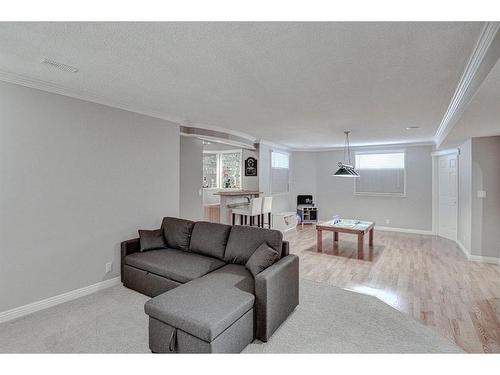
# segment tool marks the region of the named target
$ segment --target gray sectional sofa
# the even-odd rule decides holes
[[[266,341],[295,308],[298,304],[299,294],[299,269],[298,257],[289,253],[289,243],[282,240],[282,234],[278,231],[246,226],[233,226],[203,222],[197,222],[167,217],[162,222],[162,233],[165,239],[166,248],[142,252],[139,239],[128,240],[121,244],[121,278],[125,286],[152,297],[145,305],[145,311],[149,318],[149,347],[155,353],[239,353],[255,339]],[[255,276],[244,266],[252,255],[263,243],[278,253],[279,260]]]

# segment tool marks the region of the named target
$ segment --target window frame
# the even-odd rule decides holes
[[[362,155],[385,154],[403,154],[404,159],[403,178],[403,193],[388,193],[366,192],[360,192],[356,191],[356,178],[353,179],[353,194],[356,196],[363,196],[384,197],[388,197],[403,198],[407,196],[407,157],[406,149],[393,149],[391,150],[364,150],[356,151],[354,155],[354,166],[356,170],[358,170],[356,164],[357,155]]]
[[[290,175],[291,171],[290,164],[291,159],[290,157],[290,153],[285,151],[279,150],[270,150],[269,153],[269,186],[270,194],[273,195],[280,195],[289,194],[290,192]],[[285,191],[273,191],[273,169],[284,169],[288,171],[287,186],[287,190]],[[286,155],[288,159],[288,168],[273,168],[273,153],[276,153]]]
[[[217,181],[217,187],[213,188],[205,188],[208,189],[216,189],[229,190],[242,189],[243,179],[243,149],[232,149],[230,150],[219,150],[221,151],[213,150],[203,150],[203,154],[215,154],[217,157],[217,165],[216,169]],[[222,154],[230,154],[232,153],[238,153],[240,156],[240,180],[239,187],[231,188],[225,188],[221,186],[223,186],[222,165]]]

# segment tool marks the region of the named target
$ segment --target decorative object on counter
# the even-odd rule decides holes
[[[342,220],[340,215],[334,215],[332,218],[332,223],[335,224],[342,222],[340,221]]]
[[[301,224],[313,224],[318,222],[318,210],[313,201],[313,195],[297,195],[297,215],[299,215]]]
[[[245,171],[245,176],[257,176],[257,159],[253,157],[248,157],[245,161],[245,167],[244,165]]]
[[[339,177],[359,177],[359,175],[351,164],[349,135],[350,131],[344,131],[345,136],[344,157],[344,161],[338,163],[339,169],[332,175]]]

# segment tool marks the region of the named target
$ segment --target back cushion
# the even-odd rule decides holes
[[[245,226],[233,226],[230,233],[225,253],[224,260],[229,263],[234,263],[244,265],[260,245],[265,242],[281,256],[283,237],[281,231]]]
[[[168,247],[188,251],[189,247],[192,230],[195,223],[192,221],[177,218],[169,217],[165,217],[162,222],[162,228],[165,239]]]
[[[224,254],[230,231],[231,231],[231,226],[227,225],[205,222],[196,222],[193,229],[189,249],[193,252],[202,254],[223,260],[224,258]]]

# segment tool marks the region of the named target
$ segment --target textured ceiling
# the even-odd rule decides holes
[[[442,147],[455,146],[460,144],[472,137],[495,136],[500,134],[500,62],[497,62],[484,81],[457,123],[451,131]]]
[[[309,148],[338,146],[343,144],[343,129],[351,129],[353,144],[369,144],[430,141],[434,135],[480,32],[482,23],[333,23],[0,23],[0,70],[52,84],[79,93],[105,98],[110,102],[125,103],[134,108],[198,126],[224,128],[246,133],[258,138],[295,147]],[[78,67],[79,72],[73,75],[39,63],[45,57]],[[406,131],[406,126],[420,126],[420,130]]]

